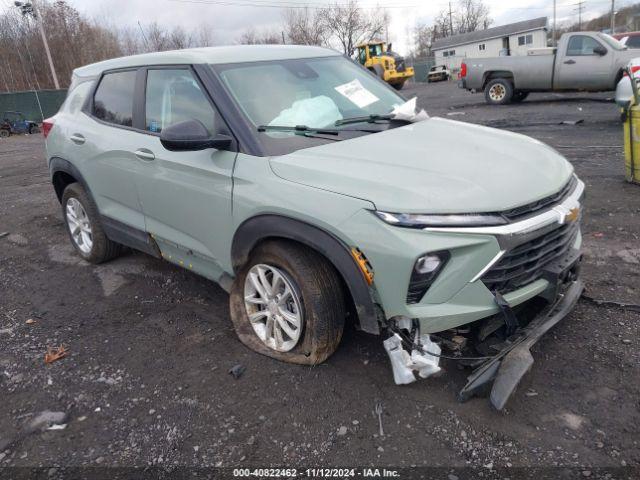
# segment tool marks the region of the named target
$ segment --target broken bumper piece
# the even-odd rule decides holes
[[[468,378],[468,382],[458,395],[459,400],[463,402],[475,396],[485,394],[491,385],[490,402],[495,409],[502,410],[524,375],[529,371],[534,361],[530,351],[531,347],[549,330],[565,317],[573,309],[584,289],[584,284],[578,280],[571,283],[556,303],[552,307],[535,318],[525,327],[519,330],[503,345],[501,350],[492,358],[482,363]]]
[[[426,378],[440,371],[439,363],[440,347],[430,340],[429,335],[420,335],[417,332],[414,342],[421,346],[424,351],[419,351],[415,348],[409,353],[403,348],[402,339],[398,333],[395,333],[384,341],[384,347],[388,354],[390,359],[395,383],[399,385],[412,383],[416,381],[415,372],[422,378]]]

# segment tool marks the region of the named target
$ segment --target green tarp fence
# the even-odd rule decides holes
[[[0,113],[7,111],[18,111],[23,113],[28,120],[39,122],[51,116],[55,115],[64,101],[67,91],[65,88],[60,90],[51,90],[29,91],[6,93],[0,93]]]
[[[427,75],[431,67],[435,65],[435,61],[433,57],[416,59],[415,59],[413,63],[414,70],[415,74],[415,82],[427,82]]]

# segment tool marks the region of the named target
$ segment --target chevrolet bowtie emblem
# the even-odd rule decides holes
[[[580,208],[578,207],[574,207],[565,215],[564,219],[564,223],[570,223],[574,222],[578,219],[580,212]]]

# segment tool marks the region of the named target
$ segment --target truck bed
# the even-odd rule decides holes
[[[531,55],[529,56],[508,56],[488,58],[470,58],[465,61],[467,68],[467,74],[465,78],[465,87],[469,89],[482,90],[484,83],[485,75],[494,72],[507,71],[513,73],[514,83],[520,90],[548,90],[552,88],[555,55]]]

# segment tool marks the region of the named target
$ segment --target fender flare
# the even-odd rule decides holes
[[[86,181],[78,169],[70,162],[59,157],[52,157],[49,162],[49,169],[51,178],[58,200],[61,201],[62,195],[64,189],[60,189],[58,185],[56,185],[55,176],[56,173],[65,173],[69,175],[82,185],[87,193],[95,203],[95,200]]]
[[[484,90],[486,86],[491,80],[501,78],[510,79],[513,85],[515,91],[515,75],[512,71],[508,70],[496,69],[497,70],[492,70],[484,72],[482,80],[482,90]]]
[[[315,250],[327,258],[341,275],[351,294],[358,316],[360,328],[365,332],[378,335],[380,331],[374,303],[368,286],[347,245],[333,235],[320,228],[304,222],[283,216],[271,214],[265,214],[248,219],[239,226],[234,235],[231,251],[232,262],[235,274],[248,259],[251,251],[258,243],[269,238],[285,238],[302,243]]]

